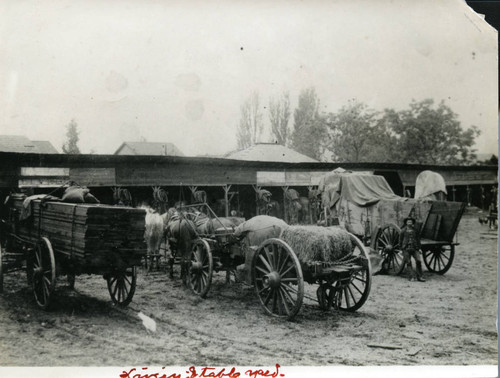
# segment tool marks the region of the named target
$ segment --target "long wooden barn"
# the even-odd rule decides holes
[[[236,209],[246,217],[254,216],[256,209],[256,188],[263,188],[270,191],[275,199],[282,200],[284,188],[294,188],[302,195],[307,196],[308,189],[316,185],[323,174],[339,167],[349,170],[369,172],[385,176],[396,195],[413,194],[416,176],[423,170],[432,170],[441,174],[447,183],[448,200],[462,201],[485,209],[496,195],[498,166],[454,166],[366,163],[293,163],[233,160],[220,158],[165,156],[76,155],[0,152],[0,190],[3,198],[12,190],[20,189],[37,193],[46,193],[70,181],[86,186],[104,203],[112,203],[114,187],[128,188],[136,204],[150,200],[153,186],[161,186],[167,191],[170,205],[182,200],[189,202],[193,190],[205,190],[209,204],[217,207],[218,201],[226,198],[230,209]]]

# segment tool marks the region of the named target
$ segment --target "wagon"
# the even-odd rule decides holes
[[[414,217],[421,232],[421,245],[424,262],[428,270],[440,274],[446,273],[452,265],[455,253],[455,247],[459,244],[455,238],[457,229],[465,208],[466,203],[406,198],[395,195],[383,176],[337,170],[325,175],[319,183],[319,190],[322,196],[323,213],[327,224],[336,223],[353,233],[363,240],[364,244],[376,250],[384,259],[383,266],[389,274],[400,274],[404,268],[402,251],[399,245],[400,228],[409,215]]]
[[[268,314],[281,318],[292,319],[296,316],[302,305],[304,297],[304,282],[317,285],[316,299],[322,309],[327,310],[333,308],[353,312],[360,308],[367,300],[371,285],[371,265],[367,251],[362,242],[352,234],[348,234],[350,251],[339,260],[328,262],[320,261],[306,262],[300,261],[297,255],[289,244],[280,238],[269,238],[258,246],[246,246],[243,241],[244,235],[236,235],[234,228],[224,226],[206,204],[183,207],[183,216],[193,219],[190,209],[201,210],[215,219],[215,224],[219,223],[221,227],[216,227],[211,234],[201,234],[197,232],[192,244],[188,270],[187,284],[195,294],[205,297],[209,291],[214,272],[225,271],[229,274],[243,267],[251,272],[251,282],[262,306]]]
[[[3,275],[18,270],[26,270],[28,283],[32,288],[35,301],[40,308],[47,309],[50,305],[53,298],[57,277],[66,276],[70,287],[74,286],[76,276],[83,274],[100,274],[107,282],[108,290],[112,300],[116,305],[125,306],[131,302],[136,288],[137,266],[146,252],[144,238],[145,216],[144,210],[96,204],[79,204],[48,201],[42,196],[31,198],[21,194],[14,194],[8,199],[1,225],[0,244],[0,292],[3,287]]]

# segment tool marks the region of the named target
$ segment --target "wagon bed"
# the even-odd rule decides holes
[[[89,204],[79,204],[56,202],[44,202],[37,200],[31,201],[31,215],[26,219],[20,220],[23,209],[24,196],[14,196],[12,200],[11,213],[9,222],[13,228],[14,233],[22,239],[35,244],[42,235],[50,239],[54,253],[70,257],[73,263],[88,268],[105,268],[116,265],[139,265],[142,257],[146,252],[144,237],[145,218],[144,210],[123,207]]]
[[[32,285],[35,299],[39,307],[45,309],[49,307],[56,282],[56,276],[66,276],[71,287],[75,284],[75,276],[85,273],[90,274],[101,274],[107,282],[109,293],[114,303],[124,306],[130,303],[135,292],[136,282],[136,266],[141,264],[141,259],[146,253],[146,245],[144,240],[145,218],[145,211],[141,209],[94,204],[79,204],[51,201],[42,196],[28,198],[20,194],[14,194],[8,200],[7,219],[3,219],[0,237],[0,293],[2,288],[3,274],[24,268],[27,272],[28,284]]]

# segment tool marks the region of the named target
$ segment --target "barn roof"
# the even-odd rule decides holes
[[[318,161],[282,145],[273,143],[259,143],[245,149],[228,153],[224,158],[230,159],[252,161],[262,161],[285,162],[295,163],[304,162],[318,162]]]
[[[165,156],[185,156],[173,143],[159,142],[124,142],[116,151],[113,155],[142,155]]]
[[[48,154],[57,154],[58,152],[54,147],[49,141],[32,141],[26,137],[21,135],[0,135],[0,151],[7,152],[33,153]]]

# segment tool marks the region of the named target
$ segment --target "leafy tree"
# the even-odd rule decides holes
[[[67,140],[62,147],[63,152],[67,154],[81,154],[80,150],[78,146],[79,136],[78,126],[75,120],[73,118],[67,126],[66,124],[66,136]]]
[[[380,121],[395,135],[393,149],[388,152],[389,160],[408,163],[431,164],[469,164],[476,158],[475,152],[472,148],[474,144],[475,137],[479,135],[479,130],[474,126],[467,130],[463,130],[456,114],[442,102],[435,108],[433,99],[427,99],[419,102],[414,101],[409,105],[409,109],[398,112],[391,110],[386,110]]]
[[[291,113],[290,108],[290,99],[289,92],[285,91],[287,92],[283,92],[282,96],[278,99],[271,98],[269,105],[269,116],[271,124],[271,132],[277,143],[285,146],[289,144],[290,134],[289,125],[289,121]]]
[[[391,139],[391,137],[383,122],[379,122],[378,115],[376,112],[368,108],[366,104],[354,100],[345,105],[336,113],[330,113],[327,118],[327,124],[329,131],[330,142],[326,148],[332,153],[332,160],[337,161],[352,162],[369,161],[374,162],[386,160],[386,151]]]
[[[240,108],[240,120],[237,131],[237,141],[238,149],[243,149],[248,147],[257,142],[263,128],[262,117],[260,106],[259,96],[257,92],[253,92],[245,101]]]
[[[294,126],[292,136],[292,147],[297,151],[314,159],[321,160],[323,156],[327,134],[327,130],[324,117],[319,114],[319,102],[315,89],[312,87],[301,91],[299,98],[298,106],[294,112]]]

